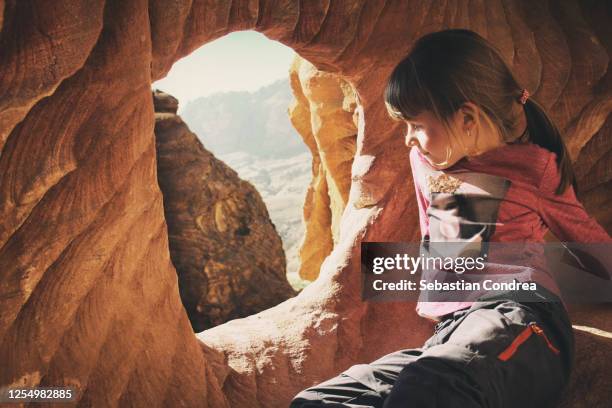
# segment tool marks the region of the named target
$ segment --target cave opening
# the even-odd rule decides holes
[[[315,234],[307,235],[306,226],[313,201],[331,219],[329,205],[331,192],[323,191],[329,197],[321,197],[321,181],[319,152],[312,130],[305,127],[312,120],[303,118],[309,103],[301,88],[299,73],[308,62],[302,59],[290,48],[253,31],[237,31],[208,43],[175,63],[166,76],[152,84],[156,118],[155,128],[158,166],[158,181],[163,195],[171,258],[179,276],[180,293],[194,330],[198,332],[232,319],[250,315],[273,306],[296,294],[316,277],[321,262],[331,250],[332,233],[329,224],[327,237],[322,237],[319,224]],[[306,242],[308,238],[325,242],[323,246],[313,243],[317,252],[314,260]],[[308,269],[317,271],[306,273],[300,260],[300,252],[309,258]]]

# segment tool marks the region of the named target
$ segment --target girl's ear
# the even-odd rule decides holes
[[[475,129],[479,124],[479,114],[480,110],[474,103],[470,102],[465,102],[460,108],[459,112],[461,116],[461,125],[464,131]]]

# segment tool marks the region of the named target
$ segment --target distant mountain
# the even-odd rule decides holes
[[[205,148],[236,171],[239,177],[252,183],[259,192],[267,207],[270,217],[282,239],[287,261],[287,277],[294,288],[301,288],[306,284],[297,275],[299,264],[299,249],[305,230],[303,223],[303,206],[306,193],[312,177],[312,155],[289,120],[287,109],[294,99],[288,79],[282,79],[253,92],[230,92],[218,93],[189,102],[179,113],[183,120],[202,142]]]
[[[228,92],[218,93],[191,101],[180,111],[180,115],[194,133],[196,133],[206,148],[219,157],[232,152],[245,152],[257,157],[266,159],[291,157],[308,151],[306,146],[289,121],[287,110],[293,98],[288,79],[281,79],[254,92]]]

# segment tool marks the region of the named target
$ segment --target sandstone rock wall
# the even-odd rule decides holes
[[[494,2],[448,1],[433,7],[430,1],[228,1],[60,0],[53,2],[0,0],[4,10],[0,40],[0,329],[0,385],[78,385],[81,405],[284,407],[296,392],[355,363],[365,362],[393,350],[420,344],[432,327],[414,314],[414,303],[367,304],[360,301],[359,250],[360,241],[408,241],[418,238],[414,193],[400,125],[389,120],[380,97],[388,73],[421,34],[447,27],[473,28],[497,45],[517,72],[520,81],[553,113],[581,167],[581,184],[589,187],[582,196],[589,211],[610,203],[609,126],[603,126],[610,114],[610,33],[608,4],[596,1],[531,2],[516,0]],[[170,259],[161,193],[157,185],[150,83],[166,74],[173,63],[202,45],[234,30],[254,29],[291,47],[320,70],[343,75],[359,96],[359,122],[347,204],[340,221],[338,241],[321,266],[319,277],[297,296],[256,315],[231,321],[194,336],[180,299],[176,273]],[[591,408],[609,404],[611,341],[612,309],[601,306],[573,316],[576,324],[600,329],[586,333],[577,358],[577,373],[565,405],[579,407],[586,400]],[[587,384],[591,373],[603,373],[596,389]],[[593,346],[600,352],[596,361],[585,359]]]
[[[313,158],[312,168],[313,176],[304,204],[305,235],[300,251],[300,276],[304,279],[313,280],[318,276],[321,264],[338,241],[340,220],[347,203],[351,180],[351,167],[356,147],[356,100],[354,92],[349,84],[337,75],[320,71],[297,55],[290,70],[291,85],[296,100],[289,109],[290,119],[311,151]]]
[[[234,318],[245,317],[280,303],[295,294],[286,278],[286,261],[281,239],[270,219],[265,205],[256,189],[249,183],[240,179],[235,172],[206,149],[176,113],[178,102],[172,97],[162,92],[155,92],[154,97],[158,180],[163,196],[165,217],[168,228],[170,255],[178,274],[180,295],[195,332],[199,332]]]
[[[146,1],[120,1],[102,2],[86,1],[31,2],[13,1],[5,3],[0,65],[3,122],[2,133],[8,135],[0,155],[0,385],[46,386],[72,385],[80,389],[79,400],[83,406],[126,406],[130,401],[145,405],[224,406],[223,394],[197,344],[178,294],[177,275],[170,261],[161,194],[157,185],[153,109],[150,87],[151,43]]]

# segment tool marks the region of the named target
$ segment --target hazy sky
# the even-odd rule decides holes
[[[207,44],[175,63],[166,77],[154,83],[153,87],[164,91],[178,98],[180,108],[184,107],[188,101],[217,92],[239,90],[254,91],[281,78],[288,78],[288,71],[295,54],[292,49],[280,43],[270,40],[262,34],[254,31],[233,32]]]

